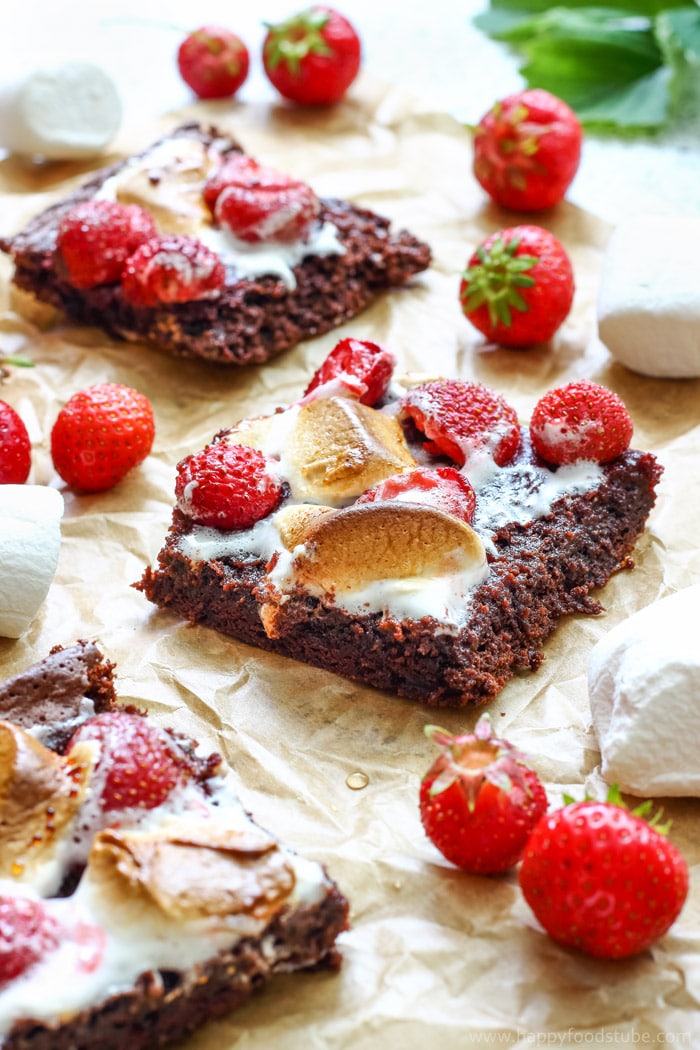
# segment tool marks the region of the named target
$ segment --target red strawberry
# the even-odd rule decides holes
[[[249,52],[243,41],[234,33],[223,27],[207,25],[192,32],[181,42],[177,54],[177,64],[180,74],[185,82],[200,99],[227,98],[233,96],[246,80],[249,70]]]
[[[111,811],[132,808],[151,809],[162,804],[177,785],[184,783],[189,779],[192,769],[187,756],[167,732],[140,715],[122,711],[100,713],[82,724],[70,740],[67,751],[69,757],[76,744],[96,740],[100,746],[93,774],[93,784],[98,791],[102,808]]]
[[[0,984],[21,976],[48,953],[58,948],[61,938],[61,931],[57,920],[49,914],[41,902],[27,898],[4,896],[0,896]]]
[[[538,226],[523,225],[502,230],[486,238],[469,259],[460,287],[460,300],[465,317],[490,341],[511,348],[528,347],[548,341],[561,325],[571,309],[575,290],[573,268],[564,247],[552,234]]]
[[[337,343],[313,376],[304,393],[305,397],[325,384],[338,382],[362,403],[371,406],[380,400],[387,391],[395,364],[395,357],[393,353],[373,342],[350,338],[346,338]]]
[[[484,115],[475,129],[473,171],[480,184],[497,203],[505,207],[522,211],[536,211],[551,207],[563,198],[578,169],[581,155],[582,128],[574,112],[562,100],[542,89],[529,89],[511,95],[499,101]]]
[[[109,489],[146,458],[152,447],[155,431],[154,416],[149,400],[138,391],[120,384],[106,383],[88,387],[74,394],[60,411],[51,432],[51,451],[54,467],[63,480],[76,491],[95,492]]]
[[[279,174],[248,155],[243,153],[233,153],[207,178],[202,191],[203,199],[214,216],[216,201],[223,190],[230,185],[237,185],[253,187],[258,185],[268,177],[275,177]]]
[[[402,417],[411,419],[419,430],[429,439],[423,447],[433,455],[446,455],[460,466],[464,465],[470,452],[483,450],[490,454],[497,465],[504,466],[514,455],[520,443],[520,429],[516,412],[501,396],[482,385],[462,380],[437,380],[412,388],[403,398],[401,404]]]
[[[572,463],[581,460],[591,460],[602,464],[615,459],[629,447],[633,431],[632,421],[622,400],[613,392],[604,387],[586,380],[582,380],[551,390],[538,401],[531,418],[530,431],[533,447],[540,456],[550,463],[559,465]]]
[[[357,33],[348,20],[336,10],[323,5],[314,5],[278,24],[268,24],[262,54],[264,69],[270,81],[283,97],[302,105],[327,105],[339,101],[357,76],[361,62],[361,43]]]
[[[454,737],[435,726],[427,726],[426,733],[442,750],[421,783],[419,802],[421,818],[426,834],[450,862],[474,874],[496,874],[508,870],[520,859],[531,831],[547,808],[546,794],[538,777],[512,745],[493,736],[489,716],[484,714],[479,720],[473,733]]]
[[[623,958],[641,952],[663,935],[679,915],[688,893],[688,870],[684,858],[662,833],[644,819],[641,811],[630,812],[619,803],[619,795],[614,791],[606,802],[588,800],[565,806],[543,817],[530,835],[518,878],[525,898],[545,930],[558,942],[602,958]]]
[[[57,249],[67,270],[69,283],[82,289],[119,281],[126,261],[140,245],[158,234],[151,215],[139,206],[98,199],[85,201],[72,208],[61,220],[57,235]]]
[[[278,504],[282,495],[282,487],[275,475],[274,466],[261,451],[248,447],[219,441],[185,458],[178,464],[175,491],[180,511],[200,524],[221,529],[247,529],[270,513]]]
[[[315,193],[306,183],[262,165],[247,156],[232,157],[208,181],[204,189],[204,198],[212,209],[216,223],[226,226],[238,239],[249,243],[272,242],[290,243],[308,239],[320,210],[320,203]]]
[[[139,247],[127,260],[122,276],[122,289],[125,300],[137,306],[157,307],[162,304],[184,302],[217,296],[225,282],[225,268],[219,256],[206,245],[194,238],[176,235],[168,235],[151,239]]]
[[[436,469],[427,469],[419,468],[394,475],[382,481],[376,486],[362,494],[356,502],[360,504],[394,499],[431,506],[461,519],[468,523],[472,522],[476,506],[476,496],[473,488],[466,478],[452,467],[440,467]]]
[[[31,467],[31,444],[26,426],[17,412],[6,402],[0,400],[0,484],[24,484],[27,480]]]

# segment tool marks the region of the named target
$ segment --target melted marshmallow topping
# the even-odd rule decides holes
[[[137,204],[150,212],[160,233],[184,235],[197,238],[219,255],[233,280],[272,274],[278,276],[289,289],[294,289],[297,283],[292,269],[306,257],[343,254],[345,250],[336,226],[329,222],[315,224],[307,240],[288,243],[271,241],[251,244],[238,240],[224,227],[214,226],[202,195],[204,184],[221,162],[221,152],[216,143],[209,147],[195,138],[177,137],[156,145],[146,156],[129,160],[120,171],[106,180],[96,195],[100,199],[116,200],[126,204]]]
[[[524,525],[548,514],[554,502],[564,495],[584,492],[598,484],[603,474],[599,465],[584,461],[554,470],[521,461],[499,468],[488,449],[470,450],[462,472],[477,491],[477,508],[473,528],[439,511],[403,499],[352,507],[355,498],[384,478],[427,462],[422,450],[408,446],[393,405],[379,411],[331,392],[331,397],[316,396],[267,417],[242,421],[227,434],[227,440],[257,448],[272,459],[278,477],[289,484],[290,496],[283,507],[248,530],[228,532],[197,526],[177,541],[183,555],[193,561],[231,557],[243,561],[271,563],[259,593],[266,595],[261,618],[268,634],[274,637],[276,610],[298,587],[351,613],[378,613],[398,621],[433,616],[447,631],[458,627],[468,619],[471,596],[488,575],[487,551],[495,554],[494,533],[509,522]],[[442,537],[436,549],[447,555],[430,560],[417,557],[421,536]],[[445,529],[444,518],[449,518],[454,527]]]

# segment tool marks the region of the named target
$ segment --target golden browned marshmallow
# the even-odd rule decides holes
[[[128,166],[117,176],[116,197],[121,203],[138,205],[150,212],[161,234],[179,234],[197,237],[203,225],[210,225],[211,217],[202,195],[204,183],[220,162],[201,142],[183,137],[170,140],[155,149],[142,162]]]
[[[91,766],[92,749],[78,746],[69,761],[49,750],[22,729],[7,721],[0,721],[0,877],[20,878],[48,856],[82,803]]]
[[[289,550],[293,550],[299,543],[303,543],[307,531],[312,522],[337,512],[334,508],[322,506],[317,504],[297,504],[285,506],[274,515],[275,524],[279,532],[282,544]]]
[[[293,868],[272,838],[263,831],[254,827],[240,829],[212,828],[201,822],[174,822],[155,832],[123,831],[109,828],[97,834],[88,862],[90,878],[99,882],[107,893],[114,893],[121,899],[138,898],[142,904],[151,905],[170,918],[178,920],[244,914],[267,921],[282,908],[294,889],[295,879]]]
[[[294,487],[297,498],[311,502],[341,504],[357,497],[367,489],[393,474],[415,467],[416,462],[407,445],[401,428],[397,420],[359,402],[341,397],[312,399],[301,407],[290,441],[289,456],[296,482]]]
[[[485,564],[485,551],[480,537],[468,524],[442,511],[423,505],[393,501],[356,505],[329,515],[312,516],[295,534],[296,544],[303,545],[293,560],[292,571],[295,581],[302,586],[337,594],[359,589],[375,581],[411,577],[433,577],[472,572],[476,566]]]

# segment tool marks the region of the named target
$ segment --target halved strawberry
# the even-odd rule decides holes
[[[489,715],[482,715],[473,733],[454,736],[435,726],[426,727],[426,734],[441,750],[421,784],[419,802],[421,818],[426,834],[449,861],[459,867],[476,874],[498,874],[511,868],[521,857],[533,827],[547,810],[546,793],[536,773],[509,742],[494,737]]]
[[[448,456],[460,466],[464,465],[469,455],[476,451],[484,451],[491,455],[497,465],[504,466],[516,454],[520,441],[520,429],[516,412],[502,396],[479,384],[463,380],[436,380],[414,387],[401,400],[401,413],[404,419],[409,418],[428,439],[423,446],[431,454]]]
[[[125,300],[137,306],[156,307],[160,305],[210,298],[218,295],[225,283],[226,276],[224,264],[215,252],[195,238],[176,235],[154,237],[140,246],[127,260],[122,275],[122,290]]]
[[[42,902],[28,898],[8,896],[0,896],[0,984],[18,978],[43,958],[42,957],[58,948],[61,938],[61,929],[55,917],[49,915]]]
[[[152,216],[141,207],[108,200],[97,199],[80,202],[64,216],[59,225],[56,244],[59,257],[67,272],[69,282],[75,287],[83,289],[119,281],[126,261],[140,245],[158,234]]]
[[[533,447],[547,462],[559,465],[585,460],[606,463],[616,458],[629,447],[633,431],[633,424],[624,403],[613,391],[587,380],[581,380],[549,391],[537,402],[530,421],[530,431]]]
[[[362,403],[371,406],[377,403],[385,394],[392,376],[396,360],[393,352],[371,341],[346,338],[337,343],[313,376],[304,393],[304,398],[321,387],[329,383],[337,382]]]
[[[476,507],[476,497],[473,487],[465,477],[452,467],[440,467],[436,469],[415,468],[392,476],[382,481],[362,494],[355,503],[360,504],[389,500],[397,500],[431,506],[461,519],[468,523],[472,522]]]
[[[249,243],[273,242],[290,243],[307,240],[320,211],[320,202],[313,190],[304,182],[259,163],[246,155],[232,156],[205,184],[203,195],[217,223],[227,227],[236,238]]]
[[[175,491],[179,508],[186,515],[200,524],[221,529],[246,529],[268,515],[278,504],[282,495],[282,487],[275,474],[274,465],[262,452],[249,447],[218,441],[185,458],[178,464]]]
[[[92,782],[98,790],[103,809],[111,811],[132,808],[151,809],[163,803],[178,784],[185,783],[191,776],[192,768],[188,757],[169,734],[140,715],[124,711],[112,711],[99,714],[82,724],[71,739],[67,751],[69,757],[76,744],[88,741],[98,741],[99,749]]]

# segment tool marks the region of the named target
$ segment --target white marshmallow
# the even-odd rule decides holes
[[[653,603],[620,623],[595,645],[589,657],[588,684],[592,717],[602,756],[602,775],[608,783],[616,783],[622,791],[639,796],[700,796],[700,648],[697,637],[700,612],[700,585],[694,585]]]
[[[53,68],[39,69],[27,77],[4,86],[0,92],[0,146],[13,153],[50,159],[90,158],[102,151],[114,137],[121,123],[122,105],[120,97],[112,79],[102,68],[89,63],[73,62]]]
[[[0,484],[0,636],[18,638],[30,625],[45,599],[56,572],[60,548],[60,524],[63,512],[63,497],[57,490],[37,485],[20,485]]]
[[[644,375],[662,378],[691,378],[700,376],[700,283],[698,279],[697,245],[700,240],[700,218],[691,216],[648,215],[625,219],[612,235],[606,250],[598,299],[598,325],[600,338],[615,359],[633,371]]]

